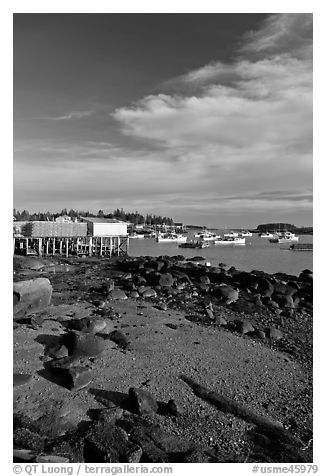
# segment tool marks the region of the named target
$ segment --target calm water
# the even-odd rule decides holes
[[[209,248],[201,249],[187,249],[179,248],[177,243],[158,243],[153,239],[130,239],[129,256],[146,256],[174,255],[181,254],[187,258],[197,256],[202,256],[214,266],[218,265],[221,261],[229,267],[234,265],[238,270],[250,271],[254,269],[264,271],[270,273],[283,272],[288,274],[297,275],[304,269],[313,269],[313,252],[295,252],[288,249],[291,244],[273,244],[269,242],[267,238],[260,238],[256,233],[251,237],[246,237],[246,246],[224,245],[218,245],[210,244]],[[303,235],[299,237],[299,243],[313,243],[313,235]],[[192,230],[187,233],[188,241],[194,238],[194,233]],[[214,230],[218,234],[222,234],[218,230]]]

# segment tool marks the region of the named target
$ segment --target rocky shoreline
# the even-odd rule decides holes
[[[303,270],[298,277],[279,273],[272,275],[260,271],[244,272],[220,263],[219,267],[207,266],[202,256],[187,259],[180,255],[173,257],[123,257],[112,259],[86,258],[41,258],[14,257],[14,461],[59,462],[222,462],[312,462],[312,319],[313,277],[311,270]]]

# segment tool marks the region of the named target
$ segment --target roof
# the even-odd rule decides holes
[[[80,217],[80,219],[86,221],[94,223],[120,223],[127,224],[126,222],[116,219],[105,218],[93,217]]]

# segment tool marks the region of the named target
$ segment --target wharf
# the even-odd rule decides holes
[[[52,255],[62,255],[67,257],[71,255],[79,256],[86,255],[90,256],[95,255],[100,256],[127,255],[129,247],[129,236],[122,235],[120,236],[90,236],[56,237],[38,237],[14,236],[13,241],[13,246],[14,254],[33,255],[43,256]]]

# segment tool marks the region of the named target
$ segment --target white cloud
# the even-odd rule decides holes
[[[273,15],[264,22],[261,29],[246,36],[238,57],[228,64],[217,62],[206,65],[175,80],[180,89],[182,84],[188,93],[149,95],[132,106],[117,109],[113,117],[120,123],[122,132],[129,136],[146,139],[161,147],[160,160],[175,163],[175,170],[183,169],[184,182],[205,192],[218,189],[223,194],[226,189],[230,191],[245,190],[265,191],[276,189],[284,190],[312,186],[312,16],[301,14]],[[255,201],[257,207],[269,206],[268,200]],[[310,203],[297,202],[292,205],[310,207]],[[189,94],[189,84],[193,94]],[[291,203],[290,196],[286,202]]]
[[[48,117],[47,119],[52,120],[59,121],[63,120],[80,119],[87,117],[93,114],[94,111],[93,110],[89,110],[87,111],[73,111],[65,114],[61,116],[52,117]]]

